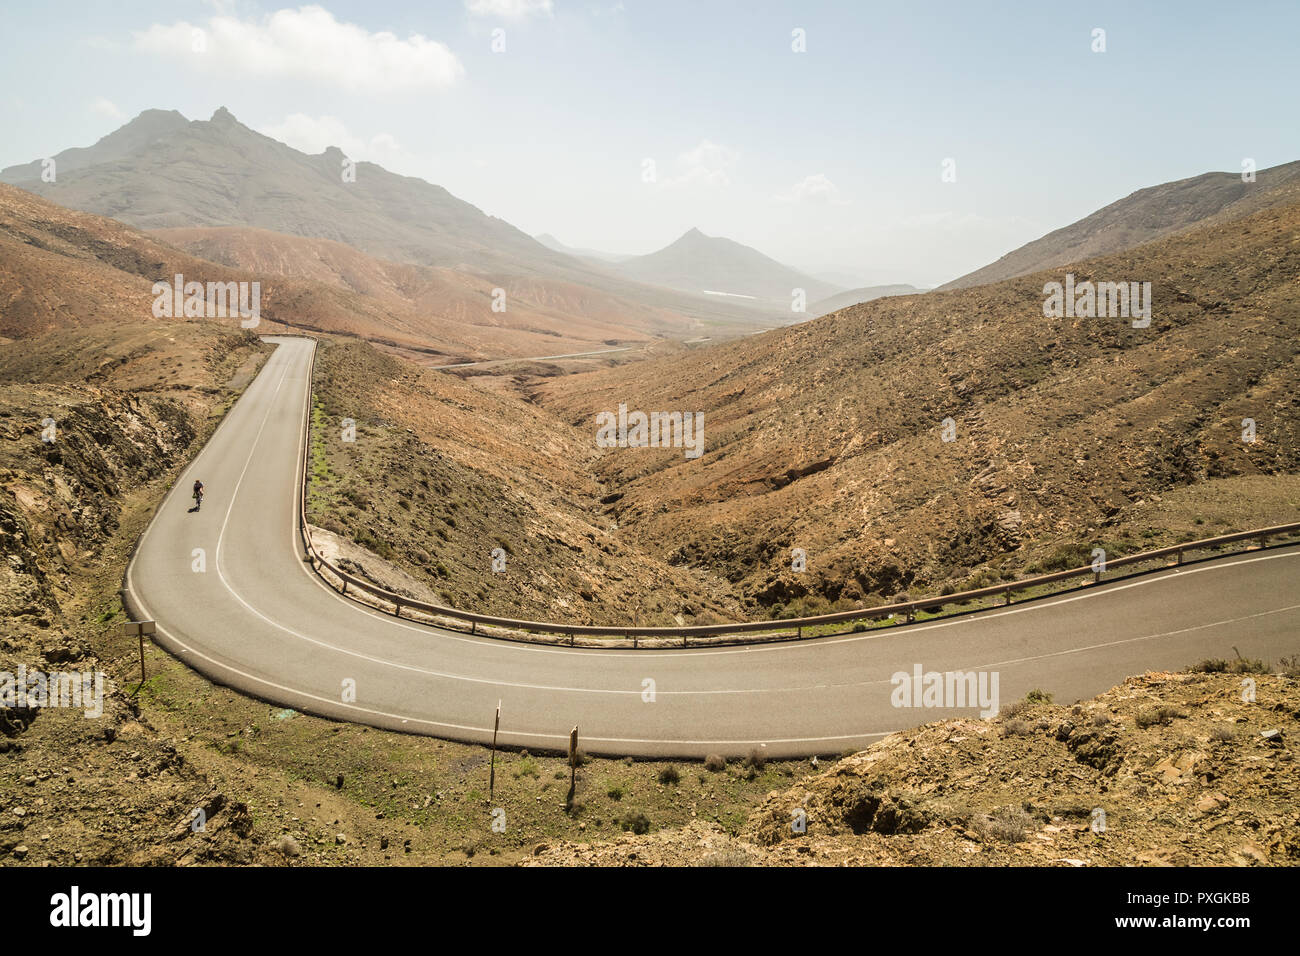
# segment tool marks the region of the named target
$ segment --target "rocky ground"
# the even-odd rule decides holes
[[[150,644],[146,649],[147,681],[139,686],[136,642],[117,633],[122,614],[115,596],[130,549],[168,484],[255,370],[264,351],[242,333],[156,330],[118,354],[93,341],[91,368],[83,351],[49,342],[6,350],[0,371],[3,482],[6,631],[0,643],[0,669],[103,670],[109,683],[103,716],[89,718],[74,710],[5,707],[0,715],[0,862],[8,864],[252,864],[775,863],[879,862],[1294,863],[1296,686],[1293,676],[1258,676],[1257,704],[1239,702],[1241,674],[1148,675],[1076,708],[1036,704],[997,720],[933,725],[895,737],[826,771],[809,761],[708,764],[589,760],[579,770],[572,802],[564,758],[546,754],[498,753],[495,795],[487,796],[489,754],[485,749],[335,723],[248,699],[207,681]],[[807,815],[807,834],[786,833],[787,817],[801,807]],[[54,444],[39,440],[44,416],[61,424]],[[43,362],[45,382],[21,384],[25,370]],[[1107,814],[1104,834],[1091,831],[1096,808]],[[491,828],[498,807],[507,815],[503,833]]]
[[[729,583],[749,617],[847,609],[904,592],[917,596],[996,583],[1028,572],[1086,565],[1095,546],[1113,555],[1263,524],[1295,521],[1300,511],[1300,366],[1297,362],[1300,203],[1293,201],[1229,223],[1209,226],[1069,267],[1079,281],[1149,281],[1152,295],[1152,325],[1138,330],[1123,318],[1046,318],[1043,284],[1063,279],[1064,269],[969,289],[874,300],[794,327],[683,354],[586,374],[534,380],[529,395],[594,441],[596,414],[618,408],[703,413],[705,452],[695,460],[674,449],[608,449],[593,466],[611,495],[603,507],[623,538],[671,564],[705,569]],[[806,554],[806,571],[792,567],[796,547]]]
[[[918,598],[1091,563],[1096,545],[1114,556],[1296,519],[1300,512],[1300,477],[1287,462],[1262,473],[1246,458],[1229,473],[1178,478],[1150,476],[1119,505],[1096,511],[1091,497],[1071,497],[1059,488],[1060,517],[1049,524],[1026,524],[1021,510],[1003,510],[979,529],[956,532],[944,509],[957,501],[944,491],[913,516],[934,534],[847,528],[845,521],[854,509],[833,504],[860,494],[885,507],[862,483],[836,491],[842,472],[830,472],[806,507],[767,495],[737,498],[722,510],[657,499],[649,515],[622,511],[625,497],[662,493],[643,487],[656,477],[650,464],[631,486],[608,468],[608,455],[592,447],[590,435],[508,392],[400,363],[361,343],[324,340],[318,355],[309,517],[336,538],[329,546],[347,560],[349,569],[418,599],[501,616],[613,624],[665,625],[720,622],[877,606],[904,592]],[[982,467],[970,508],[986,508],[991,496],[1018,500],[1010,473]],[[872,484],[940,483],[956,459],[930,471],[889,467],[867,479]],[[775,545],[780,538],[807,543],[808,571],[792,571],[789,550]],[[827,525],[791,538],[787,524],[805,528],[823,518]],[[356,422],[355,441],[342,441],[344,421]],[[1259,453],[1290,456],[1290,445]],[[1058,491],[1040,506],[1054,512]],[[850,470],[869,466],[865,459],[843,465]],[[492,571],[496,549],[505,571]],[[1032,468],[1042,481],[1050,465]],[[889,500],[922,492],[890,492]]]
[[[704,568],[675,565],[621,533],[600,502],[610,494],[593,476],[597,452],[584,434],[520,399],[384,356],[364,343],[324,340],[318,352],[309,517],[316,524],[367,549],[373,557],[348,549],[349,562],[383,580],[385,563],[415,580],[406,593],[483,613],[595,623],[675,624],[691,620],[734,620],[741,610],[728,584]],[[344,420],[356,422],[354,441],[343,441]],[[502,568],[494,572],[494,550]]]
[[[1293,752],[1300,721],[1300,659],[1291,658],[1279,673],[1150,673],[1133,678],[1094,699],[1067,706],[1020,702],[991,720],[948,720],[899,733],[767,797],[735,834],[706,822],[600,843],[538,846],[529,865],[675,866],[798,865],[1087,866],[1300,865],[1300,770]],[[1254,682],[1254,701],[1242,700],[1245,680]]]
[[[495,791],[490,800],[488,749],[334,723],[247,698],[207,681],[149,643],[145,647],[146,682],[140,684],[137,640],[119,634],[123,616],[117,593],[130,550],[175,476],[202,444],[270,351],[249,333],[196,323],[99,326],[4,344],[0,360],[0,683],[20,670],[105,674],[103,712],[0,703],[0,865],[499,864],[523,859],[540,840],[612,838],[626,827],[682,825],[697,817],[732,828],[768,791],[793,779],[799,764],[772,764],[760,772],[688,773],[661,762],[591,760],[578,769],[575,799],[567,800],[569,770],[561,756],[498,752]],[[346,552],[368,562],[380,560],[345,542]],[[492,830],[496,808],[507,814],[503,832]],[[55,421],[54,441],[42,441],[45,419]]]
[[[1300,273],[1300,255],[1289,238],[1300,223],[1300,203],[1291,202],[1072,267],[1082,280],[1126,276],[1151,280],[1154,317],[1148,330],[1118,319],[1048,319],[1042,313],[1043,274],[972,289],[874,300],[792,328],[697,349],[667,345],[605,371],[565,375],[527,367],[435,373],[396,360],[363,343],[326,340],[319,355],[310,514],[316,523],[382,558],[415,583],[407,591],[487,614],[614,624],[670,625],[816,614],[978,587],[1091,563],[1095,547],[1112,557],[1295,519],[1300,515],[1300,368],[1295,357],[1300,320],[1292,291]],[[680,450],[596,448],[595,414],[619,407],[704,413],[705,454],[690,460]],[[352,554],[354,565],[388,574],[379,562]],[[348,419],[356,421],[356,441],[339,440]],[[491,570],[497,548],[506,570]]]
[[[1297,689],[1294,666],[1140,676],[1091,702],[1034,703],[994,720],[928,724],[830,766],[752,759],[727,765],[594,760],[583,763],[572,802],[563,757],[501,753],[490,798],[486,749],[325,721],[233,694],[148,645],[142,686],[135,639],[120,637],[117,591],[130,549],[168,486],[267,354],[253,335],[205,324],[118,321],[3,342],[0,368],[0,669],[103,670],[109,685],[102,717],[64,709],[0,708],[0,862],[8,864],[441,864],[578,863],[1295,864]],[[311,509],[351,563],[381,567],[423,594],[478,610],[617,622],[670,623],[818,609],[900,591],[972,584],[1087,561],[1085,541],[1100,540],[1114,553],[1293,518],[1297,512],[1294,209],[1254,222],[1240,248],[1166,246],[1161,263],[1177,294],[1155,341],[1137,345],[1124,330],[1046,329],[1005,312],[1008,294],[1032,306],[1031,285],[955,293],[975,325],[944,338],[948,312],[925,313],[931,340],[903,323],[916,317],[888,299],[776,337],[779,361],[769,370],[684,353],[671,361],[671,382],[721,361],[712,388],[727,444],[700,474],[678,472],[652,456],[620,463],[595,449],[582,410],[553,381],[532,405],[499,376],[487,387],[401,364],[363,344],[326,341],[318,371]],[[910,417],[955,409],[967,444],[952,456]],[[1010,353],[979,344],[1010,321],[1033,347]],[[788,574],[787,547],[811,539],[808,579]],[[928,343],[914,370],[894,369],[890,355],[909,341]],[[655,371],[645,407],[681,406]],[[849,344],[828,367],[809,365],[809,355],[836,355],[812,334]],[[1239,420],[1258,418],[1261,441],[1243,448]],[[629,381],[619,377],[582,401],[603,401]],[[346,417],[357,422],[357,442],[336,441]],[[1240,700],[1245,678],[1257,681],[1256,703]],[[490,570],[495,547],[506,553],[506,572]],[[789,829],[795,810],[805,813],[806,833]],[[47,418],[59,429],[55,442],[41,441]]]

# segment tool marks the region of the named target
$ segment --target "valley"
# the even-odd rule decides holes
[[[118,128],[96,140],[80,119],[41,134],[77,143],[0,170],[0,771],[0,861],[23,866],[1293,866],[1300,860],[1291,741],[1300,708],[1294,535],[1122,570],[946,609],[889,607],[1220,535],[1300,521],[1300,162],[1200,173],[1201,154],[1113,165],[1085,184],[1076,165],[998,179],[1017,145],[967,136],[957,178],[917,185],[910,170],[955,164],[905,135],[853,142],[843,122],[804,126],[769,158],[716,140],[756,134],[738,111],[730,129],[683,121],[680,143],[640,119],[630,134],[606,103],[598,131],[568,130],[545,83],[525,90],[516,71],[539,36],[511,23],[512,58],[472,72],[480,90],[502,78],[561,144],[456,134],[470,110],[397,125],[404,138],[350,135],[332,114],[273,116],[245,94],[214,110],[76,107]],[[742,643],[669,633],[635,641],[563,631],[584,626],[673,628],[784,621],[834,611],[847,617]],[[103,690],[94,714],[5,697],[3,674],[91,674]],[[799,76],[772,65],[763,116],[812,108]],[[547,633],[425,614],[397,599],[558,626]],[[300,494],[313,547],[355,581],[347,595],[302,552]],[[1082,219],[1045,195],[1092,195],[1123,182]],[[357,600],[357,580],[387,588],[392,604]],[[400,173],[421,147],[427,179]],[[204,507],[189,509],[193,479],[206,487]],[[653,151],[661,178],[638,178]],[[949,700],[967,677],[976,697]]]

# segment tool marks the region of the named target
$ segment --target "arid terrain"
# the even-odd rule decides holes
[[[492,359],[640,349],[662,340],[698,335],[707,328],[719,332],[715,324],[665,309],[624,301],[604,291],[570,281],[527,275],[493,278],[459,270],[374,259],[343,243],[244,227],[155,229],[151,235],[217,263],[268,278],[285,277],[308,278],[343,291],[368,304],[374,323],[348,323],[338,317],[318,329],[354,333],[417,363],[437,365]],[[501,303],[500,310],[493,310],[494,297]]]
[[[91,146],[56,152],[57,182],[44,183],[39,160],[0,170],[0,180],[74,209],[109,217],[142,230],[239,229],[236,239],[219,240],[226,253],[244,267],[265,266],[272,275],[278,266],[276,250],[294,246],[285,239],[267,240],[266,233],[345,244],[368,257],[442,270],[424,275],[448,281],[447,270],[461,274],[452,291],[440,295],[454,315],[455,300],[479,285],[533,291],[525,301],[536,309],[551,299],[564,300],[572,317],[598,321],[617,306],[622,324],[637,323],[645,329],[686,322],[748,330],[767,320],[740,304],[650,285],[553,250],[497,217],[490,216],[435,184],[395,174],[373,163],[352,163],[336,146],[310,156],[248,128],[222,107],[206,120],[189,120],[176,111],[148,110]],[[521,319],[513,327],[528,330]]]
[[[514,357],[544,356],[621,348],[632,353],[671,338],[732,334],[725,329],[663,309],[630,305],[591,287],[527,276],[504,280],[505,312],[492,311],[496,281],[460,271],[379,261],[340,243],[245,229],[162,230],[149,235],[111,219],[68,209],[16,188],[0,184],[0,288],[6,296],[0,318],[0,337],[17,338],[67,327],[108,321],[152,319],[153,284],[182,274],[187,282],[260,282],[261,332],[290,331],[323,332],[367,340],[385,349],[426,364],[449,364]]]
[[[1154,303],[1151,329],[1135,329],[1122,319],[1045,319],[1041,289],[1053,272],[961,291],[871,301],[795,328],[705,348],[662,345],[604,371],[576,375],[534,364],[456,379],[420,375],[380,361],[363,345],[322,349],[322,435],[335,434],[343,417],[373,426],[356,446],[317,440],[318,452],[331,470],[319,493],[353,495],[365,506],[313,501],[317,523],[379,553],[413,576],[411,592],[479,611],[527,617],[543,613],[586,623],[701,623],[850,609],[908,595],[936,594],[1089,563],[1093,546],[1115,555],[1291,520],[1300,510],[1295,287],[1300,277],[1300,203],[1270,206],[1232,225],[1211,224],[1110,257],[1071,266],[1080,277],[1151,276]],[[595,416],[619,407],[704,413],[707,451],[696,461],[675,450],[595,448]],[[509,576],[481,576],[490,549],[528,552]],[[423,467],[448,468],[450,457],[459,468],[431,486]],[[806,572],[790,567],[795,547],[809,555]],[[526,477],[537,460],[547,461],[544,483]],[[1243,419],[1255,421],[1254,442],[1243,441]],[[942,441],[943,420],[951,418],[956,440]]]
[[[588,622],[670,624],[785,616],[967,586],[1085,562],[1093,542],[1117,553],[1295,518],[1300,506],[1296,420],[1300,205],[1294,198],[1070,267],[1078,277],[1153,282],[1153,324],[1143,331],[1116,319],[1045,320],[1041,289],[1051,272],[958,291],[880,299],[798,326],[719,345],[650,339],[641,355],[583,375],[556,361],[448,372],[427,368],[430,354],[487,355],[495,343],[454,316],[426,325],[393,317],[466,278],[375,259],[335,243],[220,228],[150,234],[0,186],[0,603],[9,628],[0,641],[0,665],[106,671],[111,686],[104,716],[10,707],[0,713],[0,859],[24,863],[990,864],[1295,864],[1296,775],[1290,751],[1300,704],[1294,661],[1205,663],[1182,674],[1142,674],[1092,701],[1017,704],[993,720],[932,723],[835,762],[584,760],[571,807],[563,757],[499,752],[494,800],[486,799],[489,753],[483,748],[341,724],[231,693],[149,644],[142,687],[135,639],[121,637],[118,591],[127,558],[153,507],[270,353],[257,332],[319,331],[309,513],[351,568],[471,610]],[[175,271],[224,280],[267,276],[263,326],[152,318],[150,283]],[[707,452],[599,450],[593,441],[595,413],[618,406],[705,412]],[[807,549],[808,571],[789,569],[793,547]],[[357,422],[357,442],[337,441],[345,418]],[[507,831],[494,834],[488,814],[504,807]],[[489,572],[495,547],[507,553],[507,572]],[[1259,684],[1255,703],[1240,699],[1246,676]],[[788,829],[796,808],[806,811],[807,833]],[[1242,441],[1242,419],[1256,420],[1256,441]],[[940,440],[943,418],[955,421],[955,442]]]
[[[986,266],[939,287],[944,290],[970,287],[1028,274],[1093,257],[1112,254],[1155,239],[1170,235],[1207,221],[1224,221],[1254,212],[1293,192],[1292,188],[1300,179],[1300,161],[1258,171],[1249,183],[1240,174],[1215,172],[1142,189],[1079,220],[1010,252]]]
[[[326,342],[318,347],[309,517],[316,525],[370,550],[357,566],[375,577],[388,563],[413,577],[402,589],[432,600],[495,614],[598,623],[673,623],[677,616],[732,618],[740,611],[727,586],[705,569],[672,564],[621,533],[601,502],[611,493],[595,479],[598,454],[588,435],[515,396],[496,393],[444,373],[418,368],[381,354],[363,343]],[[344,419],[358,423],[355,442],[341,441]],[[505,571],[492,573],[493,549],[505,552]]]
[[[1083,565],[1096,545],[1115,555],[1226,529],[1294,520],[1300,453],[1297,283],[1300,279],[1300,202],[1292,201],[1069,267],[1079,280],[1151,282],[1152,325],[1141,330],[1122,318],[1044,318],[1043,286],[1064,274],[1047,272],[966,290],[874,300],[795,327],[672,357],[539,382],[526,393],[575,428],[594,434],[597,413],[618,408],[704,413],[706,445],[702,458],[690,459],[679,449],[610,449],[596,463],[596,475],[619,496],[606,510],[621,532],[673,564],[707,568],[730,583],[754,615],[839,608],[904,592],[925,594],[991,583],[1030,571]],[[791,570],[793,548],[807,553],[807,572]],[[1254,441],[1242,440],[1247,418],[1255,423]]]
[[[1204,662],[1191,673],[1139,675],[1095,699],[1070,705],[1021,701],[993,720],[948,720],[894,735],[766,797],[737,833],[710,821],[612,841],[538,847],[531,863],[539,865],[669,866],[805,865],[818,866],[970,865],[983,866],[1219,866],[1300,865],[1300,775],[1287,741],[1300,718],[1296,660],[1289,661],[1286,676],[1258,673],[1269,668],[1238,662]],[[1242,700],[1245,680],[1254,684],[1255,701]]]

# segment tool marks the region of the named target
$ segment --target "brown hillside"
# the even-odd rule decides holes
[[[409,594],[487,613],[599,623],[620,623],[631,620],[672,625],[676,613],[716,620],[734,618],[739,610],[727,585],[704,572],[672,565],[620,534],[604,514],[600,501],[606,491],[592,475],[596,455],[583,433],[511,395],[499,395],[445,373],[419,368],[378,353],[364,343],[321,342],[317,356],[315,425],[309,511],[312,521],[343,539],[340,553],[368,577],[390,582]],[[357,422],[356,442],[339,441],[342,418]],[[498,547],[506,553],[506,571],[492,573],[492,551]],[[347,546],[355,541],[371,553]]]
[[[0,179],[71,208],[117,219],[140,229],[241,226],[343,243],[374,257],[477,274],[492,288],[529,276],[579,285],[652,310],[665,309],[713,323],[753,328],[760,317],[734,302],[683,293],[623,278],[604,268],[549,249],[505,221],[488,215],[437,185],[393,173],[374,163],[358,162],[354,181],[343,181],[344,154],[335,146],[312,156],[251,130],[222,107],[207,120],[188,120],[176,112],[147,111],[93,145],[56,153],[57,183],[42,182],[40,161],[0,169]]]
[[[619,299],[597,289],[565,280],[523,276],[505,279],[506,311],[494,312],[491,307],[495,282],[485,277],[445,268],[398,263],[374,258],[342,243],[240,227],[196,227],[154,230],[156,236],[205,259],[264,275],[310,279],[374,299],[396,312],[413,329],[426,322],[431,339],[458,336],[467,351],[499,357],[559,354],[603,349],[615,344],[643,344],[663,335],[682,336],[698,328],[700,323],[681,314]]]
[[[1095,212],[1085,218],[1046,235],[1004,255],[995,262],[939,287],[943,290],[965,288],[1015,277],[1097,256],[1114,254],[1135,246],[1204,223],[1251,214],[1261,208],[1293,202],[1300,182],[1300,161],[1258,171],[1254,183],[1243,182],[1240,174],[1215,172],[1142,189]]]
[[[1295,476],[1300,469],[1300,305],[1300,203],[1200,229],[1071,267],[1078,279],[1151,281],[1155,308],[1150,329],[1134,329],[1126,319],[1044,319],[1044,283],[1063,274],[1044,273],[967,290],[873,301],[785,330],[686,354],[538,384],[537,400],[595,439],[595,414],[626,402],[630,409],[705,412],[706,449],[701,459],[687,460],[680,450],[608,449],[596,469],[617,500],[607,507],[626,535],[673,563],[708,569],[732,581],[758,609],[807,610],[910,590],[923,593],[1045,566],[1085,565],[1093,542],[1115,552],[1137,550],[1147,542],[1204,536],[1224,527],[1294,519],[1300,507]],[[792,547],[807,550],[808,571],[790,570]],[[1255,444],[1242,442],[1242,419],[1258,423]],[[956,441],[941,441],[941,423],[948,417],[956,423]]]
[[[1289,747],[1261,736],[1270,729],[1284,742],[1295,732],[1300,703],[1299,660],[1290,658],[1275,675],[1260,662],[1229,662],[1257,667],[1258,704],[1241,701],[1241,673],[1208,673],[1225,662],[1205,662],[1190,674],[1152,673],[1132,678],[1096,698],[1068,706],[1018,702],[993,720],[947,720],[899,733],[769,795],[736,833],[709,819],[598,844],[561,843],[537,846],[531,865],[666,866],[1189,866],[1300,865],[1300,818],[1295,797],[1300,781]],[[718,774],[700,775],[701,788],[743,772],[745,768],[730,768]],[[805,833],[792,832],[792,811],[804,810]]]
[[[681,317],[628,307],[600,292],[556,281],[520,278],[507,285],[507,312],[492,312],[493,287],[489,280],[444,270],[379,262],[340,244],[252,231],[215,231],[226,241],[195,240],[198,253],[219,256],[220,261],[200,257],[114,220],[66,209],[23,190],[0,183],[0,337],[14,339],[103,322],[152,321],[153,283],[180,274],[196,282],[259,281],[262,289],[262,332],[309,330],[362,337],[433,363],[564,353],[606,348],[611,338],[633,344],[652,342],[656,335],[641,328],[686,329],[692,322]]]

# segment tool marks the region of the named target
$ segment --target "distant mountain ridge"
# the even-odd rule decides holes
[[[119,160],[169,134],[180,131],[190,123],[179,111],[151,109],[143,112],[132,121],[103,137],[90,147],[71,147],[54,155],[56,177],[99,164]],[[0,180],[11,184],[40,182],[43,171],[43,160],[35,160],[29,163],[17,165],[0,170]]]
[[[745,296],[770,304],[784,304],[788,310],[794,288],[804,289],[806,302],[813,302],[841,292],[840,288],[802,273],[734,240],[707,236],[696,228],[692,228],[673,243],[651,254],[631,258],[612,267],[614,271],[628,278],[697,294],[720,293],[732,296]]]
[[[151,235],[209,261],[258,274],[314,280],[356,294],[382,307],[394,331],[368,336],[377,341],[397,342],[396,332],[415,332],[445,352],[445,343],[457,343],[455,357],[463,360],[595,350],[614,344],[646,344],[662,336],[682,338],[694,331],[696,323],[676,313],[649,308],[583,285],[533,275],[501,279],[510,307],[499,313],[490,309],[495,281],[464,271],[389,261],[371,257],[346,244],[243,227],[200,227],[152,230]]]
[[[491,311],[495,280],[453,270],[373,259],[345,244],[239,227],[141,231],[110,219],[67,209],[16,187],[0,184],[0,341],[16,340],[97,327],[95,334],[111,341],[113,329],[155,322],[153,284],[182,273],[188,282],[260,282],[261,332],[303,330],[360,337],[420,361],[439,364],[603,349],[613,342],[634,346],[651,345],[664,336],[686,337],[697,325],[687,317],[642,307],[583,285],[526,276],[502,280],[512,306],[503,314]],[[217,320],[234,326],[240,319],[229,314]]]
[[[242,226],[316,239],[334,240],[384,260],[460,270],[501,281],[510,277],[539,277],[584,285],[652,307],[674,310],[695,318],[753,322],[752,314],[734,305],[647,287],[624,279],[583,260],[549,249],[522,231],[425,180],[394,174],[371,162],[355,163],[355,181],[344,181],[345,154],[335,146],[310,156],[244,126],[223,106],[208,120],[188,120],[179,113],[150,109],[88,148],[65,150],[55,155],[56,182],[42,182],[40,160],[0,170],[0,179],[70,208],[109,217],[142,229]]]
[[[532,394],[566,422],[581,425],[606,408],[688,409],[704,413],[708,435],[703,456],[608,454],[600,462],[601,482],[621,493],[608,512],[624,534],[659,550],[668,562],[705,568],[738,588],[755,613],[806,613],[1001,579],[999,569],[1084,565],[1098,534],[1132,552],[1155,546],[1148,533],[1163,526],[1166,542],[1214,523],[1219,508],[1261,507],[1232,521],[1240,528],[1294,520],[1300,438],[1300,296],[1300,183],[1283,189],[1291,198],[1239,218],[1211,221],[1118,253],[1080,261],[1072,267],[1086,276],[1138,277],[1151,281],[1154,319],[1141,330],[1123,318],[1053,319],[1043,316],[1043,284],[1061,273],[1054,269],[962,290],[880,298],[782,329],[680,354],[545,382]],[[1267,421],[1268,444],[1241,441],[1245,419]],[[791,572],[787,557],[796,546],[810,557],[807,568]]]
[[[149,110],[89,148],[56,153],[57,182],[41,183],[39,162],[0,170],[0,179],[68,206],[110,217],[139,228],[249,225],[274,231],[342,241],[373,255],[431,265],[493,267],[505,250],[514,253],[511,263],[522,270],[555,259],[552,253],[503,221],[489,217],[435,185],[395,175],[371,163],[356,164],[356,182],[343,181],[343,153],[334,146],[312,157],[243,126],[223,107],[208,120],[187,121],[178,113]]]
[[[1013,250],[990,264],[938,287],[940,291],[986,284],[1101,255],[1109,255],[1188,228],[1217,215],[1247,215],[1274,202],[1286,201],[1287,187],[1300,182],[1300,160],[1258,171],[1254,183],[1243,182],[1240,173],[1213,172],[1141,189],[1069,225]]]
[[[591,259],[603,262],[619,262],[634,258],[630,255],[611,253],[595,250],[568,246],[549,233],[542,233],[534,236],[537,241],[551,250],[575,257]]]

